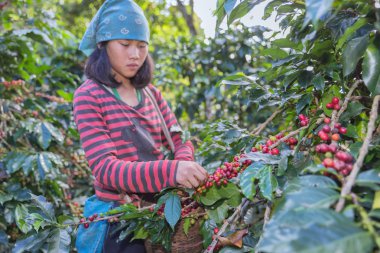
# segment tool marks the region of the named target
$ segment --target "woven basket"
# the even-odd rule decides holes
[[[200,225],[198,221],[193,225],[190,228],[187,235],[184,233],[183,228],[184,222],[182,219],[177,225],[172,239],[171,252],[166,251],[162,245],[158,244],[152,244],[150,239],[145,240],[145,247],[147,253],[197,253],[202,252],[203,246],[202,248],[203,239],[199,232],[200,230]]]

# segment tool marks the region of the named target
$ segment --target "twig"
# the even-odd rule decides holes
[[[358,158],[355,163],[346,183],[342,187],[340,198],[336,206],[336,211],[340,212],[343,208],[345,203],[345,197],[350,193],[360,169],[362,167],[365,156],[367,155],[369,146],[372,139],[372,136],[375,129],[375,123],[378,116],[378,110],[380,98],[380,95],[375,96],[370,114],[370,117],[367,129],[367,133],[365,138],[363,144],[360,149]]]
[[[271,210],[271,208],[269,204],[267,204],[266,207],[264,217],[264,226],[266,225],[270,218]]]
[[[335,113],[336,111],[333,112],[333,116],[331,118],[331,122],[330,127],[333,128],[335,124],[339,119],[340,117],[347,108],[348,104],[351,99],[352,94],[356,88],[357,88],[359,84],[363,83],[363,81],[361,80],[357,80],[352,86],[349,91],[345,97],[344,101],[339,111],[340,112]]]
[[[287,134],[287,135],[278,140],[268,148],[271,149],[272,149],[279,145],[281,143],[285,141],[291,137],[296,135],[302,131],[303,130],[308,128],[310,126],[308,125],[306,126],[304,126]],[[320,117],[322,118],[318,118],[318,121],[317,119],[316,123],[318,126],[324,119],[324,117]]]
[[[213,240],[211,244],[210,244],[204,252],[205,253],[212,253],[218,241],[218,237],[225,231],[228,225],[233,223],[237,218],[239,213],[240,213],[241,208],[245,203],[245,202],[249,200],[244,200],[236,209],[234,213],[226,220]]]
[[[261,124],[257,127],[250,133],[253,135],[259,135],[266,127],[277,115],[283,111],[283,109],[279,108],[265,121],[265,122]]]

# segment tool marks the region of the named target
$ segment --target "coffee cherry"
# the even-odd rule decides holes
[[[85,229],[89,228],[89,223],[84,223],[83,225]]]
[[[253,147],[251,150],[251,152],[257,152],[258,151],[257,148]]]
[[[326,133],[330,133],[331,129],[329,125],[324,125],[322,129],[322,131]]]
[[[329,124],[331,121],[331,119],[329,118],[324,118],[324,122],[325,124]]]
[[[300,123],[301,126],[304,127],[302,126],[307,126],[308,124],[308,122],[304,120],[303,119]]]
[[[284,137],[285,136],[281,133],[276,135],[276,139],[278,140]]]
[[[335,104],[337,105],[334,105],[334,110],[340,110],[340,108],[341,108],[339,104]]]
[[[329,109],[334,109],[334,105],[332,103],[328,103],[327,105],[326,103],[326,108]]]
[[[329,137],[327,133],[326,134],[323,130],[318,132],[318,136],[324,141],[328,141],[329,139]]]
[[[86,222],[86,219],[85,218],[81,218],[80,221],[80,223],[82,223]]]
[[[214,231],[214,234],[217,234],[219,232],[219,228],[217,227],[215,227],[213,231]]]
[[[333,159],[329,158],[326,158],[324,159],[322,164],[327,168],[334,168],[334,163]]]
[[[339,141],[340,139],[340,135],[338,134],[333,134],[331,137],[332,140],[335,141]]]
[[[272,155],[279,155],[280,152],[279,151],[277,148],[275,148],[271,150],[270,153]]]
[[[338,130],[342,127],[341,123],[337,122],[339,123],[336,123],[334,124],[334,128],[337,128]]]
[[[333,97],[331,101],[331,103],[335,105],[339,104],[340,101],[339,98],[335,97]]]
[[[343,127],[340,127],[339,129],[339,133],[344,134],[348,133],[347,132],[347,128]]]
[[[338,147],[335,143],[331,143],[328,147],[330,152],[332,153],[336,153],[336,152],[338,148]]]

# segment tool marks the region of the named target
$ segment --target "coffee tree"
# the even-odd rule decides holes
[[[198,107],[187,115],[178,110],[186,122],[193,117],[198,119],[191,129],[195,135],[194,142],[197,146],[197,160],[210,171],[208,181],[193,192],[180,189],[166,189],[160,193],[158,203],[150,206],[141,206],[138,199],[131,198],[129,203],[107,212],[79,218],[81,209],[69,197],[90,196],[87,170],[70,116],[70,94],[59,85],[45,91],[42,81],[19,80],[11,74],[32,71],[15,60],[14,69],[1,82],[2,105],[1,144],[1,213],[0,242],[7,251],[12,246],[14,252],[46,250],[69,252],[77,228],[89,228],[99,221],[119,222],[123,238],[133,231],[135,238],[144,238],[170,249],[175,231],[182,230],[187,234],[194,226],[202,234],[204,252],[377,252],[380,246],[379,229],[380,196],[379,191],[379,118],[380,72],[378,66],[380,59],[380,9],[378,1],[334,1],[328,0],[282,1],[274,0],[267,3],[264,18],[275,15],[283,32],[265,38],[263,28],[242,30],[243,37],[234,42],[240,32],[222,34],[209,44],[198,41],[187,44],[187,40],[178,40],[178,60],[170,65],[171,54],[159,67],[169,75],[158,74],[167,81],[163,89],[168,91],[179,78],[189,85],[171,93],[173,97],[185,95],[185,99],[177,99],[176,104],[188,111],[194,104]],[[233,27],[235,21],[245,15],[261,1],[219,0],[216,13],[218,26],[224,19]],[[40,38],[27,33],[26,40]],[[251,43],[258,34],[258,43]],[[218,51],[223,44],[225,53]]]

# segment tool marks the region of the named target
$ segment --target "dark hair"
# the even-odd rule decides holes
[[[86,63],[85,68],[85,73],[86,77],[93,80],[98,83],[106,85],[110,87],[115,88],[121,85],[114,77],[112,73],[112,69],[106,49],[107,42],[101,42],[99,48],[97,47],[94,51],[89,57]],[[146,87],[151,81],[153,77],[154,64],[152,59],[149,53],[148,53],[147,57],[143,64],[134,77],[130,78],[131,83],[135,88],[140,89]]]

